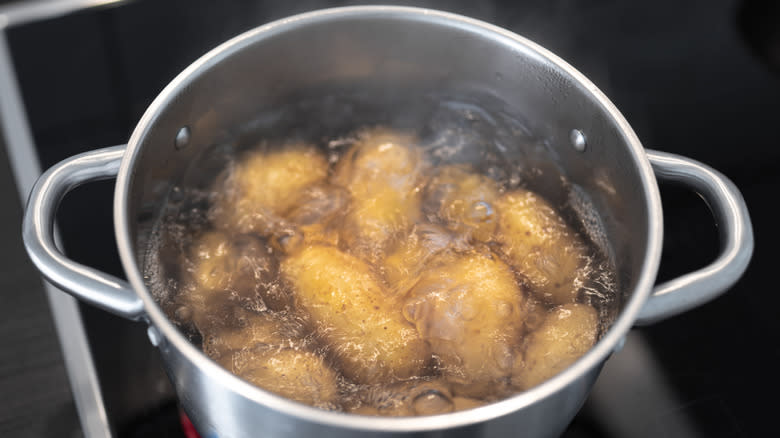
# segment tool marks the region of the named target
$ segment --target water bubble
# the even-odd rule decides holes
[[[417,395],[414,399],[412,403],[414,411],[417,415],[430,415],[441,414],[451,412],[454,410],[454,405],[451,399],[437,390],[429,390]]]

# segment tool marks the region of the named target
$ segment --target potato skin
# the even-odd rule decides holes
[[[256,311],[261,311],[267,308],[278,310],[285,308],[290,305],[289,294],[281,288],[276,280],[278,276],[278,260],[268,252],[268,247],[263,240],[251,235],[231,235],[221,231],[208,231],[197,238],[191,247],[188,256],[188,269],[186,282],[191,290],[187,295],[189,303],[196,311],[204,306],[205,301],[212,295],[219,295],[238,302],[243,306]]]
[[[298,348],[283,348],[276,350],[268,351],[256,357],[252,365],[238,375],[244,379],[257,386],[292,400],[309,405],[326,409],[334,409],[339,398],[338,374],[331,368],[327,364],[323,358],[309,351]]]
[[[409,321],[414,322],[420,335],[430,344],[432,353],[439,358],[439,369],[443,376],[460,384],[455,387],[456,395],[471,397],[485,396],[496,390],[511,373],[513,360],[512,347],[519,341],[524,317],[524,296],[508,266],[492,254],[475,253],[445,257],[440,264],[431,266],[412,289],[404,308],[404,315]]]
[[[403,195],[391,188],[387,187],[375,190],[372,196],[361,198],[353,197],[350,208],[345,217],[345,221],[340,234],[340,240],[349,251],[373,263],[379,263],[386,248],[391,241],[397,237],[404,235],[418,219],[420,214],[420,206],[419,197]]]
[[[583,269],[587,258],[584,244],[576,233],[565,222],[552,206],[537,194],[526,190],[516,190],[505,194],[497,201],[497,209],[499,216],[498,239],[501,243],[503,252],[514,267],[527,278],[539,298],[553,304],[562,304],[575,302],[583,280]]]
[[[377,127],[360,133],[356,142],[340,160],[335,170],[333,182],[347,188],[357,198],[371,197],[378,187],[390,187],[401,193],[409,193],[417,187],[420,174],[426,165],[421,152],[415,145],[417,141],[415,137],[391,131],[381,127]]]
[[[252,362],[252,357],[264,351],[292,345],[304,346],[300,339],[302,328],[300,324],[286,322],[275,313],[267,312],[257,313],[249,312],[222,302],[212,307],[210,313],[206,315],[196,315],[194,323],[201,334],[204,353],[224,367],[234,373],[239,374]]]
[[[415,226],[410,234],[397,242],[390,248],[382,264],[382,273],[385,280],[390,287],[394,295],[401,296],[406,295],[411,287],[419,281],[420,276],[428,267],[430,262],[436,260],[441,263],[443,257],[456,251],[465,251],[469,249],[468,243],[461,237],[438,225],[428,224],[420,224]]]
[[[312,146],[301,144],[292,144],[273,151],[254,151],[245,155],[232,169],[223,182],[220,189],[225,195],[223,200],[215,205],[212,214],[214,223],[220,228],[237,231],[243,233],[255,232],[265,235],[274,232],[284,214],[294,205],[302,191],[311,185],[324,181],[328,173],[328,163],[324,155]]]
[[[589,350],[596,342],[598,334],[598,316],[596,310],[588,305],[575,303],[562,305],[552,310],[538,329],[532,333],[527,341],[527,347],[523,356],[516,358],[512,379],[513,386],[519,389],[524,390],[531,388],[561,372]]]
[[[384,289],[380,279],[365,262],[334,247],[312,245],[290,256],[281,265],[282,276],[291,284],[296,296],[296,306],[311,315],[318,334],[331,348],[331,354],[340,365],[344,375],[360,383],[373,383],[407,378],[420,374],[428,357],[427,347],[415,330],[413,326],[404,320],[398,308]]]
[[[349,194],[344,188],[331,184],[320,183],[310,186],[303,190],[294,206],[284,216],[290,226],[291,234],[283,237],[290,237],[287,241],[279,239],[282,243],[282,251],[286,253],[295,252],[303,246],[315,243],[337,246],[339,242],[340,227],[343,222],[344,215],[349,205]]]
[[[426,165],[421,150],[416,147],[414,137],[395,133],[382,128],[375,128],[361,133],[358,140],[341,160],[335,170],[333,182],[347,189],[351,196],[351,203],[341,235],[341,240],[350,251],[372,262],[377,262],[386,246],[393,238],[407,233],[421,215],[421,201],[422,171]]]
[[[208,317],[196,319],[196,323],[202,335],[204,352],[224,368],[255,385],[298,402],[329,409],[335,408],[338,400],[338,373],[320,356],[309,350],[304,339],[305,325],[292,314],[287,312],[250,312],[225,303],[221,306],[213,302]]]
[[[500,195],[498,183],[490,178],[475,172],[467,166],[459,165],[449,165],[441,168],[429,183],[426,189],[425,203],[434,207],[435,212],[447,225],[452,231],[465,235],[469,239],[481,242],[487,242],[492,240],[497,224],[497,215],[495,211],[495,203]]]

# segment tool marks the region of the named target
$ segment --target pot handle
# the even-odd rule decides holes
[[[59,288],[79,299],[115,314],[133,320],[140,320],[144,314],[143,302],[135,293],[129,283],[112,276],[70,260],[60,252],[55,243],[54,230],[54,218],[60,202],[67,193],[78,186],[87,182],[109,179],[116,177],[126,146],[120,145],[83,153],[64,160],[50,168],[40,176],[32,188],[23,219],[22,234],[25,247],[32,261],[46,279]]]
[[[695,160],[673,154],[657,151],[647,150],[647,156],[657,177],[662,180],[677,182],[689,187],[701,196],[708,205],[718,226],[721,243],[720,253],[714,262],[705,267],[656,286],[638,316],[635,325],[647,325],[683,312],[700,305],[720,295],[733,285],[745,271],[752,255],[754,245],[753,232],[746,204],[737,187],[725,176],[716,170]]]

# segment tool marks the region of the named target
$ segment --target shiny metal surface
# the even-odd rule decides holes
[[[529,437],[559,434],[580,407],[600,367],[631,326],[653,284],[660,256],[662,222],[660,200],[652,169],[636,136],[614,106],[583,76],[548,51],[503,29],[467,18],[429,10],[389,7],[357,7],[319,11],[284,19],[243,34],[208,53],[175,78],[149,107],[130,139],[117,182],[114,206],[118,247],[128,278],[145,302],[149,318],[164,338],[159,347],[181,402],[200,431],[242,437],[261,429],[275,436],[426,433],[436,437],[443,433],[504,436],[523,429]],[[404,110],[393,105],[394,99],[428,90],[465,95],[482,103],[499,95],[504,109],[527,121],[533,131],[548,139],[558,162],[573,183],[582,188],[607,222],[604,227],[620,267],[624,293],[622,312],[598,344],[570,368],[537,388],[483,408],[437,416],[414,418],[372,418],[328,412],[293,403],[252,386],[216,365],[185,339],[156,304],[143,281],[140,269],[150,226],[144,223],[157,216],[172,183],[180,179],[186,165],[208,147],[228,140],[225,132],[302,92],[312,95],[335,84],[368,94],[376,106],[389,112]],[[570,130],[579,128],[589,136],[589,148],[582,154],[569,145]],[[192,139],[189,147],[178,151],[170,143],[182,125],[191,127]],[[566,195],[553,192],[544,194],[554,198]],[[604,184],[616,188],[611,192],[603,189]],[[504,79],[495,81],[497,71]]]
[[[34,0],[32,1],[20,1],[6,5],[0,6],[0,27],[20,25],[36,21],[50,19],[65,15],[88,8],[104,6],[125,2],[128,0]]]
[[[420,9],[392,7],[356,7],[313,12],[274,22],[232,39],[198,60],[173,80],[150,106],[131,137],[119,169],[114,206],[117,242],[128,279],[142,300],[170,377],[186,411],[203,435],[249,437],[261,430],[268,436],[390,436],[414,433],[419,436],[508,436],[522,430],[525,436],[558,436],[578,410],[606,360],[632,327],[652,288],[660,259],[662,224],[660,198],[651,166],[634,132],[613,105],[589,80],[551,53],[529,41],[497,27],[455,15]],[[471,96],[500,96],[507,110],[527,119],[533,130],[548,139],[557,161],[574,185],[587,194],[601,217],[608,218],[604,228],[618,267],[623,300],[619,316],[593,349],[564,372],[537,387],[509,399],[477,409],[438,416],[414,418],[374,418],[328,412],[291,402],[248,384],[210,361],[177,330],[151,297],[140,270],[151,229],[149,222],[156,218],[171,186],[197,154],[225,139],[230,129],[302,91],[311,93],[336,82],[369,94],[378,106],[388,102],[388,94],[418,93],[420,88],[454,92],[472,91]],[[588,134],[588,148],[580,153],[569,145],[572,128]],[[177,149],[173,141],[183,125],[191,127],[191,140],[188,148]]]
[[[737,187],[724,175],[708,166],[691,159],[673,154],[656,151],[648,151],[647,155],[659,179],[680,183],[690,188],[703,197],[712,211],[721,235],[721,253],[715,261],[700,269],[654,287],[653,292],[637,318],[636,325],[649,324],[678,314],[702,304],[718,296],[730,288],[742,275],[747,267],[752,255],[754,244],[752,226],[746,204]]]
[[[570,138],[572,146],[579,152],[584,152],[587,145],[587,140],[585,136],[581,131],[577,129],[573,129],[570,134]]]
[[[212,374],[215,370],[224,371],[211,361],[193,361],[165,339],[159,347],[168,373],[177,389],[181,403],[203,437],[255,437],[260,430],[263,437],[304,437],[313,436],[326,438],[349,437],[399,437],[412,435],[418,437],[501,437],[516,436],[520,430],[524,437],[541,437],[550,438],[559,436],[582,405],[601,368],[600,364],[571,379],[564,390],[537,399],[522,409],[515,409],[508,401],[460,413],[416,418],[369,417],[327,412],[288,401],[268,392],[262,391],[238,379],[231,383]],[[490,417],[487,421],[478,418]],[[245,391],[248,396],[240,395]]]
[[[183,126],[177,133],[175,139],[175,146],[178,150],[184,148],[188,146],[191,139],[191,133],[189,127]]]
[[[87,182],[115,177],[126,146],[115,146],[74,156],[47,170],[36,182],[31,191],[23,222],[22,234],[25,246],[31,259],[41,272],[52,284],[68,292],[79,299],[115,314],[133,320],[139,320],[143,315],[143,304],[127,282],[96,270],[76,263],[61,254],[54,241],[54,220],[57,206],[66,193],[79,185]]]

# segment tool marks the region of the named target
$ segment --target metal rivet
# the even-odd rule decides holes
[[[587,144],[585,135],[581,131],[577,129],[573,129],[570,134],[570,140],[573,146],[577,151],[582,152],[586,149]]]
[[[625,345],[626,341],[626,337],[624,336],[620,338],[616,344],[613,350],[614,353],[617,353],[621,351]]]
[[[158,347],[162,339],[162,337],[158,330],[154,327],[155,326],[150,325],[147,330],[147,334],[149,339],[153,346]]]
[[[189,126],[183,126],[177,133],[175,139],[175,147],[180,150],[188,146],[191,138],[191,134]]]

